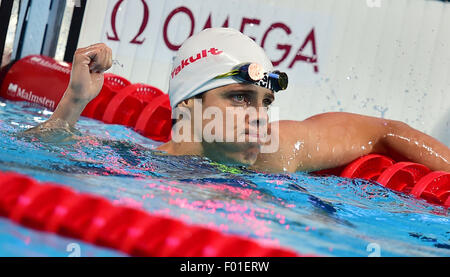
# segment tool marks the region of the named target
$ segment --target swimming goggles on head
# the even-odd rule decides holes
[[[219,75],[214,78],[215,79],[225,78],[230,76],[245,82],[257,85],[262,87],[267,88],[275,92],[286,89],[288,85],[288,77],[286,73],[278,71],[278,70],[270,72],[264,72],[262,66],[256,63],[245,63],[236,66],[230,71],[224,74]]]

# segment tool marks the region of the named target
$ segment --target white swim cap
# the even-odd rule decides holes
[[[267,72],[273,71],[273,65],[263,49],[250,38],[235,29],[229,28],[210,28],[202,31],[187,39],[180,48],[177,53],[170,76],[169,87],[169,96],[172,109],[179,103],[184,100],[204,92],[218,87],[242,82],[234,78],[229,77],[225,78],[213,79],[217,76],[228,72],[238,65],[244,63],[257,63],[262,66],[263,70]]]

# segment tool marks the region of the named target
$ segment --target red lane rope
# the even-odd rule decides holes
[[[291,250],[278,247],[263,246],[257,242],[247,238],[235,235],[227,235],[209,228],[198,226],[188,225],[177,219],[153,215],[145,211],[130,207],[115,205],[108,200],[98,196],[78,193],[62,185],[51,183],[45,183],[41,184],[22,174],[0,172],[0,216],[7,217],[16,222],[27,227],[78,239],[101,246],[113,248],[134,256],[179,257],[200,257],[204,256],[215,257],[275,257],[304,256]]]
[[[421,164],[410,162],[395,162],[391,159],[382,155],[376,154],[370,154],[359,158],[352,162],[342,169],[342,168],[326,170],[315,172],[317,174],[335,175],[348,178],[358,178],[376,181],[384,186],[393,190],[414,195],[415,197],[424,199],[428,202],[446,207],[450,207],[450,173],[441,171],[432,171],[425,166]]]

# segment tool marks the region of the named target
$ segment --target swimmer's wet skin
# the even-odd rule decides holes
[[[169,95],[173,109],[181,108],[193,115],[191,118],[180,117],[176,123],[190,127],[187,135],[195,140],[187,141],[178,141],[172,140],[157,149],[172,155],[194,155],[205,156],[219,163],[244,165],[257,170],[269,172],[282,172],[313,171],[345,165],[359,157],[371,153],[386,154],[394,158],[400,158],[423,164],[433,170],[450,171],[450,148],[432,137],[412,128],[403,122],[343,112],[332,112],[316,115],[301,121],[286,120],[268,123],[268,115],[266,111],[275,98],[275,91],[266,78],[256,82],[227,74],[240,64],[255,63],[263,72],[248,72],[254,76],[272,76],[273,68],[263,49],[248,37],[231,28],[211,28],[203,31],[186,40],[178,52],[170,76]],[[76,137],[73,130],[80,115],[87,104],[98,95],[103,84],[103,73],[112,66],[111,49],[104,44],[96,44],[91,46],[77,50],[74,57],[70,83],[61,101],[49,120],[24,132],[42,138],[49,137],[52,131],[64,129],[69,133],[68,137]],[[278,127],[279,133],[270,137],[270,141],[263,143],[259,139],[254,142],[220,142],[207,140],[204,135],[204,129],[197,126],[206,126],[211,120],[193,112],[196,103],[201,103],[203,111],[213,106],[224,114],[227,108],[255,109],[259,111],[254,119],[245,121],[244,133],[239,133],[238,125],[233,131],[236,136],[250,137],[252,130],[267,126],[269,135]],[[261,147],[268,143],[279,146],[273,153],[261,153]],[[223,132],[219,127],[215,132]]]

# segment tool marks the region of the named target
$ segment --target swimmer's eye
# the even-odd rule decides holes
[[[242,94],[237,94],[239,95],[233,95],[232,98],[235,102],[240,103],[244,103],[248,102],[247,99],[247,97],[246,96]]]
[[[263,103],[265,107],[269,107],[272,103],[273,101],[270,99],[267,98],[263,100]]]

